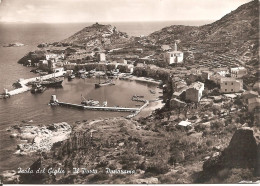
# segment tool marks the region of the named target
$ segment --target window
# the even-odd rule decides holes
[[[173,57],[173,54],[171,54],[171,57]]]
[[[225,92],[227,92],[227,89],[225,89]]]
[[[230,90],[233,92],[233,89]]]
[[[230,84],[233,85],[233,83]]]
[[[227,83],[224,84],[227,85]]]

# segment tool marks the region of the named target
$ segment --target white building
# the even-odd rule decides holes
[[[183,52],[177,50],[177,44],[175,43],[174,51],[168,52],[165,53],[164,58],[165,62],[169,63],[170,64],[175,64],[182,63],[183,61]]]
[[[103,62],[107,61],[106,60],[106,58],[105,53],[98,53],[97,56],[98,61]]]
[[[232,68],[230,69],[231,77],[237,78],[241,78],[247,74],[247,69],[243,67],[235,67],[237,68]]]

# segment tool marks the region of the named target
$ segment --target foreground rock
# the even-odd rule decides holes
[[[259,176],[259,165],[260,161],[259,152],[259,145],[254,135],[253,129],[246,127],[237,130],[234,134],[229,144],[229,146],[220,153],[219,152],[215,153],[212,157],[205,161],[203,165],[203,174],[202,179],[207,179],[215,176],[222,171],[226,171],[234,169],[241,170],[253,170],[254,174]]]
[[[153,177],[144,179],[139,179],[133,180],[134,185],[135,184],[158,184],[159,183],[158,178],[154,178]]]
[[[61,122],[63,123],[56,123],[46,126],[41,127],[35,126],[23,126],[19,128],[19,126],[17,132],[19,132],[18,137],[22,140],[20,141],[25,143],[18,144],[17,148],[18,150],[14,153],[16,154],[25,155],[32,152],[45,152],[49,151],[54,143],[67,139],[69,135],[71,132],[71,128],[69,124],[65,122]]]
[[[8,171],[4,171],[0,176],[3,183],[8,184],[13,183],[11,184],[17,183],[15,184],[19,183],[20,179],[19,178],[19,174],[18,176],[14,170],[6,170]]]

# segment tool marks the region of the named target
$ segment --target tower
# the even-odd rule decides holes
[[[175,40],[174,51],[177,51],[177,44]]]

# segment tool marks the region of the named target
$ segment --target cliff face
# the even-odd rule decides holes
[[[90,48],[93,47],[101,47],[101,48],[118,45],[123,44],[129,40],[129,36],[125,33],[121,32],[116,29],[116,27],[109,25],[102,25],[97,23],[85,28],[76,33],[70,37],[62,41],[64,43],[75,45],[83,45]]]

